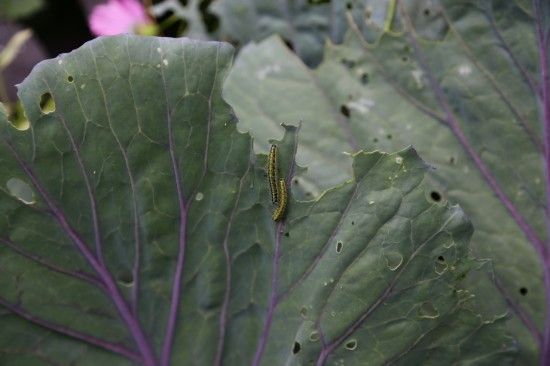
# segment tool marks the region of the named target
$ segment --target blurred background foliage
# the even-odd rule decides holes
[[[356,21],[365,26],[361,28],[367,41],[374,41],[382,31],[389,29],[387,13],[394,10],[396,0],[351,0],[347,1],[307,0],[280,1],[274,0],[142,0],[152,18],[160,25],[161,35],[171,37],[188,37],[196,39],[226,41],[238,48],[252,41],[260,41],[276,33],[310,68],[319,65],[322,59],[326,41],[337,44],[342,42],[347,29],[346,11],[351,11]],[[4,83],[9,101],[16,98],[14,85],[20,82],[38,61],[71,51],[94,37],[89,28],[87,19],[95,6],[102,4],[107,0],[1,0],[0,5],[0,48],[4,48],[15,34],[24,29],[30,29],[33,35],[25,42],[17,46],[16,56],[9,65],[0,66],[5,78]],[[431,2],[426,0],[415,0],[406,2],[421,36],[436,38],[444,33],[445,22],[439,17],[427,17],[418,9],[424,9]],[[399,26],[397,21],[392,27]]]
[[[251,41],[260,41],[274,34],[280,35],[288,46],[292,49],[310,66],[318,65],[322,58],[323,48],[326,39],[330,39],[334,44],[342,41],[346,28],[345,10],[352,2],[358,9],[365,8],[364,1],[342,1],[306,0],[282,2],[270,0],[145,0],[142,2],[159,25],[163,36],[176,37],[184,36],[196,39],[220,40],[232,43],[237,48]],[[5,78],[4,83],[9,100],[13,101],[16,97],[14,85],[22,81],[38,61],[73,50],[94,37],[88,27],[87,18],[96,5],[106,2],[102,0],[1,0],[0,5],[0,48],[4,48],[16,33],[24,29],[32,29],[32,36],[22,44],[17,45],[16,56],[10,64],[1,66]],[[387,1],[375,1],[372,13],[371,23],[384,22]]]

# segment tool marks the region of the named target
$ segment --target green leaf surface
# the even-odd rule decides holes
[[[0,19],[12,20],[22,18],[28,16],[37,11],[41,9],[44,5],[44,0],[2,0],[0,3]]]
[[[544,317],[544,292],[539,258],[526,236],[545,238],[545,190],[541,159],[540,123],[538,109],[538,56],[534,24],[529,1],[490,1],[486,2],[445,0],[432,2],[428,12],[412,6],[423,2],[404,2],[402,13],[394,18],[391,29],[369,43],[363,31],[370,24],[357,21],[352,11],[348,16],[351,26],[343,45],[328,45],[323,62],[316,70],[309,69],[288,51],[277,37],[244,48],[227,82],[224,93],[240,120],[239,126],[254,135],[258,151],[265,151],[264,139],[278,135],[277,121],[303,121],[302,145],[296,158],[299,162],[311,168],[297,180],[304,181],[303,194],[314,196],[331,186],[350,178],[350,163],[341,153],[365,149],[397,150],[412,144],[434,169],[429,171],[429,180],[434,189],[430,195],[434,201],[459,203],[472,218],[476,230],[473,239],[473,251],[476,256],[493,259],[496,274],[495,283],[502,295],[485,300],[499,308],[505,300],[517,314],[508,324],[521,345],[523,359],[519,364],[533,364],[537,358],[537,344]],[[542,29],[548,32],[548,5],[543,1]],[[330,140],[321,139],[321,131],[331,131]],[[444,36],[438,41],[427,35],[442,32]],[[436,20],[420,22],[419,14]],[[407,28],[405,21],[416,26]]]
[[[99,38],[70,53],[39,64],[18,91],[31,125],[28,130],[17,130],[0,114],[0,247],[0,364],[151,365],[188,365],[373,364],[510,364],[515,358],[515,344],[504,332],[506,312],[478,312],[474,295],[463,288],[469,277],[486,266],[469,258],[470,222],[459,207],[429,201],[424,183],[427,167],[411,147],[394,154],[360,152],[353,156],[352,178],[313,201],[300,202],[290,198],[286,218],[277,224],[271,220],[272,207],[265,175],[266,155],[253,155],[251,135],[239,133],[231,110],[221,97],[222,83],[231,64],[232,48],[222,43],[130,36]],[[297,128],[287,127],[285,137],[279,142],[281,175],[290,183],[297,168],[293,160],[298,147]]]

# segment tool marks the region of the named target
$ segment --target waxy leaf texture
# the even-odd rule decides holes
[[[431,0],[355,1],[347,14],[349,29],[342,44],[327,44],[322,63],[315,69],[309,68],[276,36],[243,48],[225,86],[224,94],[239,118],[239,128],[252,133],[258,151],[266,151],[265,137],[282,135],[277,121],[302,121],[298,162],[309,167],[308,172],[297,177],[301,184],[303,196],[311,198],[352,176],[349,154],[362,149],[396,151],[412,145],[433,168],[427,173],[433,201],[459,203],[472,219],[475,229],[471,243],[475,257],[492,259],[496,275],[481,273],[470,289],[476,293],[480,283],[493,282],[501,295],[484,297],[487,307],[495,309],[512,308],[513,315],[507,325],[519,343],[522,357],[520,364],[536,364],[547,309],[541,264],[547,232],[542,130],[544,119],[538,107],[544,105],[541,90],[543,83],[539,61],[540,54],[550,55],[547,47],[540,47],[536,39],[537,26],[547,35],[550,31],[550,7],[547,1],[533,2],[543,4],[537,15],[533,11],[531,1],[489,1]],[[370,17],[365,20],[365,9],[369,10]]]
[[[462,284],[484,264],[469,258],[470,221],[459,207],[431,201],[425,183],[426,165],[411,147],[392,154],[364,151],[354,154],[350,180],[321,194],[316,200],[300,202],[290,197],[285,219],[274,224],[265,168],[267,156],[253,154],[251,135],[238,132],[232,110],[222,98],[222,85],[231,65],[233,48],[223,43],[130,36],[99,38],[70,53],[39,64],[18,89],[31,128],[18,130],[0,113],[0,252],[0,364],[157,365],[410,364],[434,365],[483,361],[490,364],[507,364],[515,360],[516,344],[504,333],[505,315],[477,313],[476,299]],[[278,142],[280,175],[290,187],[295,172],[301,172],[294,159],[299,145],[299,128],[284,126],[285,136]]]

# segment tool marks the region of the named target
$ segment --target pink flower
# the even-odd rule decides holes
[[[147,13],[143,5],[137,0],[108,0],[107,4],[98,5],[94,7],[88,19],[90,28],[93,34],[97,36],[106,35],[112,35],[128,33],[149,33],[148,30],[155,25]]]

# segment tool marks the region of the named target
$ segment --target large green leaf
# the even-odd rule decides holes
[[[467,256],[472,227],[459,207],[428,201],[424,178],[427,167],[411,148],[392,154],[361,152],[353,156],[353,178],[314,201],[300,202],[290,199],[286,220],[274,224],[265,175],[266,157],[253,155],[251,136],[237,132],[231,110],[221,97],[221,87],[233,54],[228,45],[170,39],[122,36],[96,39],[73,52],[39,64],[21,86],[19,93],[32,127],[27,130],[14,129],[0,112],[0,335],[0,363],[12,365],[69,364],[86,365],[163,364],[289,364],[322,363],[371,364],[511,363],[515,356],[514,342],[504,334],[504,312],[478,312],[474,297],[462,285],[485,266]],[[298,145],[296,128],[288,127],[280,146],[281,173],[289,183],[295,170],[294,156]]]
[[[434,168],[428,175],[433,188],[433,200],[457,202],[470,214],[476,228],[473,240],[474,253],[478,256],[493,259],[496,272],[495,282],[502,293],[502,297],[485,299],[496,307],[506,300],[517,314],[508,324],[522,345],[523,364],[535,362],[544,316],[545,300],[540,263],[534,249],[545,236],[545,188],[541,160],[540,124],[538,110],[538,52],[535,37],[535,23],[527,1],[430,1],[430,8],[421,8],[422,2],[404,2],[403,11],[394,17],[392,29],[371,43],[366,42],[363,30],[368,24],[358,23],[353,12],[349,14],[351,29],[342,45],[328,45],[323,63],[315,70],[307,69],[276,37],[244,48],[226,85],[225,94],[240,120],[242,129],[252,132],[260,151],[265,150],[267,137],[279,135],[278,120],[289,121],[303,120],[302,146],[297,155],[298,161],[311,168],[297,180],[303,181],[304,192],[314,196],[336,183],[351,178],[350,161],[341,153],[365,149],[397,150],[412,143]],[[413,19],[418,28],[419,15],[436,19],[413,32],[405,24]],[[541,27],[546,34],[550,28],[547,1],[544,6]],[[443,32],[443,36],[427,37]]]

